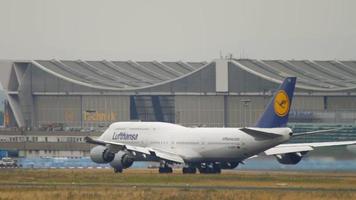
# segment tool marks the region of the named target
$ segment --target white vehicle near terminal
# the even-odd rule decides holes
[[[283,164],[297,164],[306,153],[318,147],[349,145],[356,144],[356,141],[328,142],[310,143],[284,144],[293,137],[297,136],[332,131],[330,130],[317,131],[294,134],[290,128],[286,127],[296,81],[296,77],[287,77],[278,89],[254,127],[230,128],[190,128],[175,124],[160,122],[118,122],[111,124],[107,130],[98,138],[86,137],[86,142],[99,145],[91,149],[90,155],[92,160],[97,163],[109,163],[113,167],[115,172],[122,172],[124,168],[129,168],[136,161],[155,161],[160,162],[159,173],[172,173],[172,165],[177,164],[184,165],[183,169],[183,173],[196,173],[198,168],[200,173],[220,173],[222,169],[233,169],[249,158],[261,155],[275,156],[278,161]]]
[[[17,166],[17,161],[9,157],[3,157],[0,161],[0,167],[7,167],[5,168],[13,167],[17,167],[18,165]]]

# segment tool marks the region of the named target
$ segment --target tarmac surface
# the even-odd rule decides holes
[[[168,189],[180,189],[203,190],[257,190],[255,191],[261,190],[266,191],[264,190],[273,191],[301,191],[305,192],[309,191],[309,192],[313,191],[326,192],[341,192],[345,191],[352,192],[356,192],[356,188],[318,188],[290,187],[283,186],[281,187],[275,186],[277,187],[268,187],[246,186],[205,186],[183,185],[168,185],[158,184],[160,185],[154,184],[119,184],[115,183],[105,184],[99,183],[101,184],[91,183],[93,184],[87,183],[75,183],[71,184],[65,183],[4,183],[0,185],[3,188],[37,188],[41,189],[57,187],[67,188],[78,187],[98,187],[129,188],[145,188]]]
[[[182,174],[181,169],[174,169],[173,174],[159,174],[156,169],[129,169],[120,174],[116,174],[110,169],[28,169],[14,168],[12,169],[0,169],[0,199],[32,199],[36,200],[49,199],[93,199],[189,199],[195,200],[202,199],[296,199],[356,199],[356,172],[316,172],[294,171],[273,171],[225,170],[220,174]]]

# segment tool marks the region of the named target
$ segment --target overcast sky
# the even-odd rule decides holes
[[[236,57],[267,59],[356,59],[356,0],[195,0],[103,0],[99,1],[81,0],[0,0],[0,59],[82,59],[149,60],[204,60],[209,61],[218,57],[221,50],[223,54],[231,53]]]

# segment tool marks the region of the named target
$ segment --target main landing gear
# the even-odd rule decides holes
[[[221,172],[221,165],[217,163],[202,163],[197,165],[194,164],[183,167],[182,172],[184,174],[193,174],[197,173],[197,168],[201,174],[220,174]],[[159,173],[171,173],[173,172],[172,167],[169,166],[168,163],[164,162],[163,161],[160,165],[159,169]]]
[[[198,168],[200,173],[205,174],[219,174],[221,173],[221,169],[220,165],[216,164],[203,164]]]
[[[161,164],[159,168],[159,173],[172,173],[173,171],[172,167],[171,167],[166,163],[161,163]]]
[[[172,173],[173,171],[174,170],[170,167],[159,167],[159,173]]]
[[[182,170],[183,174],[194,174],[197,172],[197,168],[201,174],[217,174],[221,173],[221,168],[220,164],[212,163],[202,163],[197,166],[195,165],[189,165],[188,167],[184,167]]]
[[[193,167],[189,166],[190,167],[183,167],[182,171],[184,175],[185,174],[195,174],[197,170],[195,169],[197,168]]]

